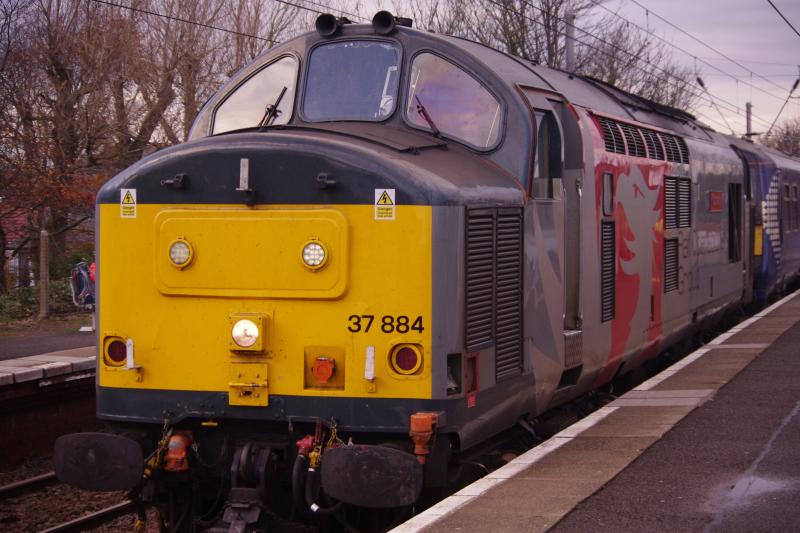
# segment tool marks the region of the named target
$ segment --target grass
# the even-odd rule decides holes
[[[57,335],[76,332],[82,326],[87,326],[91,325],[91,314],[84,312],[70,312],[72,313],[57,314],[40,321],[33,318],[10,320],[0,322],[0,337],[10,337],[43,336]]]

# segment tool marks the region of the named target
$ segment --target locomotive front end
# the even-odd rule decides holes
[[[508,400],[519,406],[525,377],[492,390],[499,402],[474,408],[481,368],[464,346],[465,229],[470,225],[464,205],[479,200],[488,203],[489,225],[502,207],[512,244],[511,260],[521,264],[522,195],[513,177],[479,153],[494,149],[501,140],[503,108],[498,98],[466,71],[428,51],[412,54],[413,33],[386,36],[387,30],[356,26],[337,37],[338,26],[325,38],[309,34],[272,51],[236,76],[200,113],[188,143],[157,152],[115,177],[99,192],[97,206],[98,290],[98,413],[110,432],[63,437],[57,452],[60,477],[90,490],[131,489],[133,498],[158,504],[167,523],[180,529],[185,512],[191,527],[235,527],[227,511],[235,504],[248,509],[247,528],[262,525],[266,515],[293,509],[310,515],[336,513],[343,504],[371,508],[407,507],[418,500],[423,487],[445,485],[448,462],[461,437],[475,443],[482,431],[506,428],[519,416],[491,411]],[[515,363],[521,370],[521,337],[517,337]],[[458,135],[456,143],[448,142],[440,129]],[[477,247],[475,269],[482,268]],[[435,100],[451,90],[451,99]]]

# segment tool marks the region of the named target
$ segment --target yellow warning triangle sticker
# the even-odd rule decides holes
[[[121,203],[131,205],[135,204],[135,202],[130,192],[131,191],[127,191]]]
[[[389,195],[388,195],[387,191],[383,191],[376,205],[393,205],[393,203]]]

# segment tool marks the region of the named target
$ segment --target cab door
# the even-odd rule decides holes
[[[579,272],[580,228],[578,189],[581,173],[579,161],[575,170],[567,170],[565,163],[565,151],[580,153],[580,140],[566,148],[565,135],[577,130],[577,123],[570,113],[565,102],[557,95],[526,88],[523,93],[528,97],[534,124],[530,180],[526,183],[529,199],[525,212],[525,341],[533,356],[538,394],[552,394],[554,382],[562,390],[576,384],[582,370],[582,339],[579,296],[580,284]],[[572,120],[573,124],[566,124],[565,115]],[[542,388],[545,381],[551,384],[546,390]]]

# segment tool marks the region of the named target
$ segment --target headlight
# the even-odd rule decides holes
[[[319,269],[324,265],[327,259],[327,253],[325,247],[320,243],[316,241],[308,242],[303,248],[302,253],[302,260],[306,266],[312,269]]]
[[[236,345],[243,348],[247,348],[253,346],[258,340],[260,334],[258,326],[253,321],[246,319],[241,319],[235,323],[232,329],[232,338]]]
[[[171,243],[169,250],[169,258],[173,265],[178,268],[183,268],[189,265],[193,257],[193,251],[191,246],[186,240],[179,238]]]

